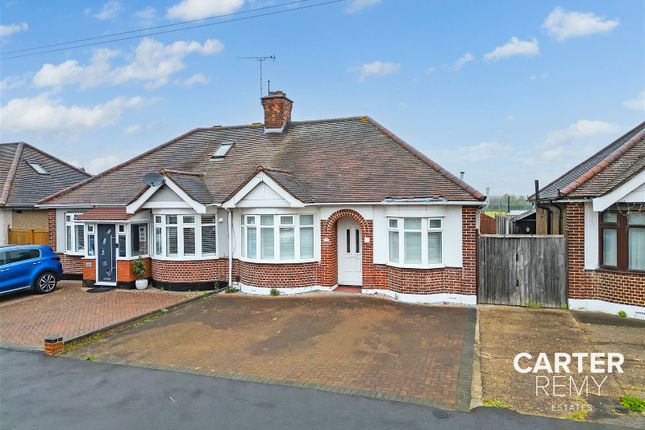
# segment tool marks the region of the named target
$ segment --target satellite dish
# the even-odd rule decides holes
[[[164,180],[164,178],[161,174],[153,172],[154,173],[149,173],[145,175],[144,174],[143,180],[146,184],[152,187],[156,187],[162,184]]]

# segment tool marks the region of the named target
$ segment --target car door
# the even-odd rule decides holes
[[[9,279],[9,269],[7,266],[7,251],[0,250],[0,292],[9,290],[10,289],[8,285]]]
[[[5,260],[6,264],[2,266],[2,273],[6,278],[6,280],[3,291],[7,291],[30,286],[33,280],[32,275],[36,270],[38,265],[41,263],[39,259],[40,253],[38,249],[28,248],[26,249],[16,249],[6,251],[6,255]]]

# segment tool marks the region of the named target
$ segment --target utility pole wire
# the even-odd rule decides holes
[[[142,38],[142,37],[173,33],[193,29],[246,20],[301,10],[342,2],[346,0],[331,0],[323,2],[296,7],[270,12],[237,18],[216,22],[190,26],[182,28],[149,33],[144,35],[138,35],[82,44],[36,52],[17,55],[2,58],[3,61],[20,58],[44,54],[80,48],[106,44],[121,41]]]
[[[180,22],[142,28],[114,33],[105,35],[89,37],[44,45],[18,49],[3,52],[4,55],[22,52],[48,48],[65,45],[95,40],[112,38],[123,35],[160,29],[164,28],[180,26],[196,22],[201,22],[242,14],[246,14],[263,10],[276,8],[301,3],[313,1],[314,0],[297,0],[284,3],[268,6],[261,7],[209,17],[205,18],[189,20]]]

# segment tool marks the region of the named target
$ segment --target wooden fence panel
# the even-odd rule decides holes
[[[48,229],[10,229],[8,231],[8,243],[12,245],[49,245]]]
[[[494,235],[481,235],[479,239],[479,268],[478,303],[484,303],[523,306],[562,307],[567,304],[566,283],[566,245],[564,236]]]

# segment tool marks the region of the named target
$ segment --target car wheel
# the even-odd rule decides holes
[[[48,272],[44,272],[37,277],[35,281],[34,288],[36,292],[43,294],[52,292],[55,288],[57,284],[57,279],[54,273]]]

